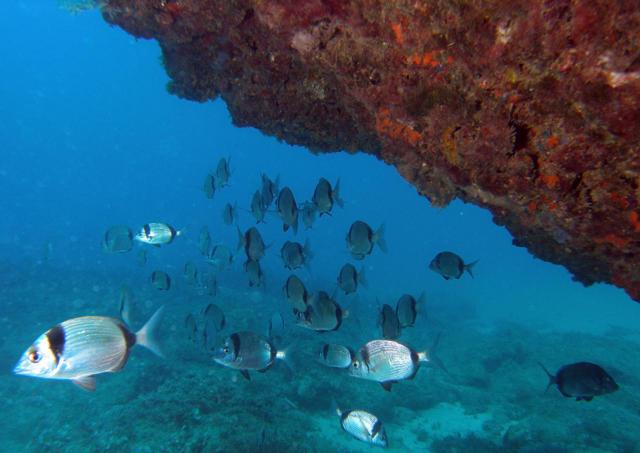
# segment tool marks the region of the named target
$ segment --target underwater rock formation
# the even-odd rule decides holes
[[[304,145],[315,151],[365,151],[391,164],[435,205],[443,206],[456,197],[491,210],[496,222],[511,231],[516,245],[523,246],[542,259],[566,266],[581,283],[608,282],[624,288],[633,299],[640,301],[640,155],[640,11],[635,0],[477,0],[472,2],[388,0],[269,0],[106,0],[101,7],[104,18],[138,37],[157,39],[162,49],[165,68],[171,79],[167,90],[180,97],[201,102],[221,97],[227,104],[236,126],[251,126],[293,144]]]

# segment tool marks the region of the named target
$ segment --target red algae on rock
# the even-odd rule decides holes
[[[624,288],[633,299],[640,300],[640,217],[640,12],[636,0],[566,0],[435,2],[348,0],[261,1],[257,0],[104,0],[103,18],[136,36],[157,39],[162,49],[172,94],[200,102],[220,97],[227,103],[236,126],[253,126],[288,143],[303,145],[315,151],[365,151],[391,164],[435,205],[445,205],[455,197],[490,209],[497,223],[509,229],[516,245],[527,247],[537,257],[566,266],[581,283],[608,282]]]

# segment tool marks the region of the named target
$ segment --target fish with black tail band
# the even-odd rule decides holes
[[[150,279],[153,287],[161,291],[168,291],[171,287],[171,279],[169,275],[163,271],[155,271],[151,273]]]
[[[349,369],[349,374],[354,377],[379,382],[385,390],[390,391],[392,384],[404,380],[412,379],[418,371],[421,362],[430,362],[426,352],[417,352],[401,343],[393,340],[374,340],[367,343],[359,350],[358,357],[354,359]]]
[[[258,261],[264,256],[265,250],[265,245],[261,235],[257,228],[251,226],[243,235],[242,231],[238,228],[238,250],[244,249],[247,258],[250,260]]]
[[[287,232],[290,227],[296,235],[298,227],[298,210],[295,198],[293,193],[289,187],[284,187],[280,192],[276,201],[276,205],[278,214],[282,220],[283,224],[283,231]]]
[[[362,410],[341,411],[341,408],[336,408],[336,412],[340,418],[340,422],[343,430],[350,434],[357,439],[369,444],[384,447],[388,447],[388,442],[386,432],[380,420],[374,415],[366,411]]]
[[[272,181],[266,174],[262,174],[261,177],[262,183],[260,192],[262,200],[262,204],[265,208],[265,211],[269,207],[279,192],[279,177],[277,177],[275,181]]]
[[[429,268],[442,276],[445,280],[461,278],[465,271],[473,278],[472,268],[476,265],[478,261],[475,261],[471,263],[465,264],[462,258],[453,252],[444,251],[437,254],[430,263]]]
[[[381,309],[379,315],[378,323],[380,327],[382,332],[382,336],[386,339],[395,339],[399,338],[401,334],[401,330],[400,323],[397,316],[396,312],[389,304],[384,304]]]
[[[312,197],[313,202],[321,216],[323,215],[330,215],[334,204],[343,207],[344,205],[343,201],[340,196],[340,182],[339,178],[333,188],[328,180],[322,177],[321,177],[317,184]]]
[[[174,239],[184,233],[180,230],[177,230],[170,225],[163,223],[149,223],[144,225],[136,235],[134,240],[147,244],[158,246],[171,243]]]
[[[284,285],[283,290],[286,300],[292,307],[294,314],[302,313],[306,310],[309,297],[307,290],[303,282],[295,275],[290,275]]]
[[[340,328],[343,320],[348,314],[346,311],[343,311],[339,304],[334,300],[324,291],[317,291],[310,299],[304,312],[298,314],[298,325],[305,328],[319,332],[335,331]]]
[[[386,242],[384,238],[384,225],[382,225],[374,232],[372,228],[366,223],[358,220],[353,223],[349,229],[346,238],[347,246],[353,258],[361,261],[366,256],[372,253],[375,244],[386,254],[387,249]]]
[[[281,248],[281,256],[284,264],[287,269],[294,270],[303,266],[308,268],[310,259],[313,257],[309,241],[306,240],[304,246],[298,242],[286,241]]]
[[[230,159],[221,158],[218,162],[214,176],[214,183],[215,189],[219,189],[228,185],[229,179],[231,174],[230,167]]]
[[[266,222],[264,221],[267,211],[267,207],[264,203],[264,200],[260,192],[261,191],[255,191],[252,197],[250,207],[250,211],[252,215],[258,224]]]
[[[244,264],[244,270],[248,276],[249,282],[249,287],[259,287],[264,286],[265,282],[264,274],[260,265],[259,261],[250,259],[248,259]]]
[[[103,373],[120,371],[126,364],[132,347],[138,343],[162,357],[159,346],[154,337],[162,311],[162,306],[140,330],[134,333],[123,321],[114,318],[95,316],[79,317],[62,322],[41,335],[23,354],[13,370],[15,374],[51,379],[69,380],[87,390],[96,390],[95,376]]]
[[[122,225],[117,225],[109,228],[105,233],[102,244],[104,252],[113,253],[125,253],[131,250],[133,246],[133,235],[129,227]]]
[[[245,379],[250,379],[249,371],[257,371],[262,372],[267,370],[272,367],[277,360],[286,360],[286,352],[283,350],[278,350],[268,338],[262,335],[248,331],[240,331],[232,334],[224,339],[223,343],[213,352],[213,358],[215,362],[224,366],[230,368],[240,371]]]
[[[349,368],[355,358],[354,352],[349,348],[343,345],[326,343],[322,345],[320,352],[320,363],[328,367],[337,368]]]
[[[591,401],[595,396],[599,396],[615,392],[620,388],[612,377],[600,366],[596,364],[588,362],[579,362],[563,366],[559,369],[555,375],[550,373],[542,364],[539,364],[545,372],[549,378],[549,382],[547,386],[547,391],[551,386],[556,385],[561,394],[566,397],[574,398],[578,401]]]
[[[396,304],[396,314],[401,327],[412,327],[415,323],[417,316],[419,306],[423,306],[426,302],[426,295],[422,292],[417,301],[411,294],[403,294],[398,300]]]
[[[223,211],[223,222],[227,225],[231,225],[237,221],[237,206],[236,204],[232,205],[229,203],[227,203],[224,208]]]
[[[364,265],[359,272],[356,269],[351,263],[347,263],[340,269],[337,280],[338,286],[346,295],[355,293],[360,285],[366,288],[368,284],[365,275]]]

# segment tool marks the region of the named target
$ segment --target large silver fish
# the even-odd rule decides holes
[[[345,205],[340,197],[340,180],[338,179],[334,187],[332,188],[330,183],[326,178],[321,177],[317,184],[312,197],[312,201],[317,208],[321,216],[324,214],[330,215],[334,204],[338,204],[341,208]]]
[[[289,187],[284,187],[280,192],[276,201],[277,211],[283,222],[283,231],[287,231],[291,227],[294,233],[297,233],[298,225],[298,210],[295,198],[292,191]]]
[[[137,333],[133,333],[123,321],[114,318],[95,316],[79,317],[62,322],[41,335],[23,354],[14,369],[15,374],[51,379],[69,380],[87,390],[96,390],[95,375],[108,372],[115,372],[121,370],[127,362],[131,348],[138,343],[161,357],[161,352],[153,336],[162,312],[162,306]]]
[[[383,252],[387,251],[386,243],[384,239],[384,225],[380,226],[375,232],[372,229],[367,223],[358,220],[351,225],[346,238],[348,248],[354,259],[361,260],[372,252],[374,245],[377,245]]]
[[[402,380],[412,379],[418,371],[421,362],[430,362],[426,352],[417,352],[399,342],[392,340],[374,340],[365,344],[359,351],[359,357],[353,361],[349,370],[349,374],[355,377],[379,382],[385,390],[390,391],[392,384]]]
[[[265,371],[271,367],[278,360],[286,360],[286,351],[278,351],[271,341],[263,335],[248,331],[240,331],[232,334],[223,340],[222,345],[215,350],[213,354],[214,361],[226,367],[238,370],[246,379],[250,379],[249,375],[249,371]]]
[[[465,271],[473,278],[472,270],[477,261],[471,263],[465,264],[461,257],[452,252],[445,251],[437,254],[430,263],[429,268],[442,276],[445,280],[454,279],[458,279],[463,275]]]
[[[174,239],[182,234],[182,230],[177,230],[170,225],[163,223],[149,223],[144,225],[134,238],[137,241],[159,247],[161,245],[171,243]]]
[[[388,446],[387,436],[384,428],[380,420],[374,415],[368,412],[361,410],[354,410],[342,412],[338,407],[336,412],[340,418],[340,422],[343,429],[357,439],[370,444],[384,447]]]

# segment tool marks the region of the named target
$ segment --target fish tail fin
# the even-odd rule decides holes
[[[292,359],[291,348],[292,350],[291,344],[281,349],[278,349],[276,353],[276,360],[280,360],[284,364],[291,374],[296,374],[296,368],[295,364]]]
[[[431,346],[427,352],[418,353],[418,360],[424,362],[428,362],[432,364],[436,367],[443,371],[447,374],[451,375],[441,359],[439,357],[437,353],[438,348],[441,336],[441,332],[439,332],[433,342]]]
[[[241,250],[245,245],[245,241],[244,236],[241,230],[240,230],[239,226],[236,226],[237,230],[238,238],[238,243],[236,248],[237,250]]]
[[[339,207],[344,208],[344,202],[340,195],[340,178],[338,178],[335,185],[333,189],[333,197],[334,201],[338,204]]]
[[[538,364],[543,370],[547,375],[549,379],[549,381],[545,390],[545,394],[547,392],[552,385],[556,384],[556,379],[555,375],[551,374],[541,362],[537,362]]]
[[[387,253],[387,246],[386,241],[384,237],[385,230],[385,226],[383,223],[374,233],[373,238],[373,242],[377,244],[381,250],[385,253]]]
[[[474,278],[473,271],[472,273],[473,268],[478,262],[480,260],[476,260],[476,261],[464,265],[464,270],[473,278]]]
[[[357,277],[358,283],[364,287],[364,288],[368,288],[368,281],[366,277],[365,270],[365,266],[363,265],[360,270]]]
[[[138,332],[136,332],[136,343],[148,349],[160,357],[164,357],[164,356],[155,337],[156,332],[158,328],[161,317],[164,310],[164,306],[161,306]]]
[[[175,236],[178,237],[185,235],[186,231],[186,227],[183,227],[183,228],[176,230]]]

